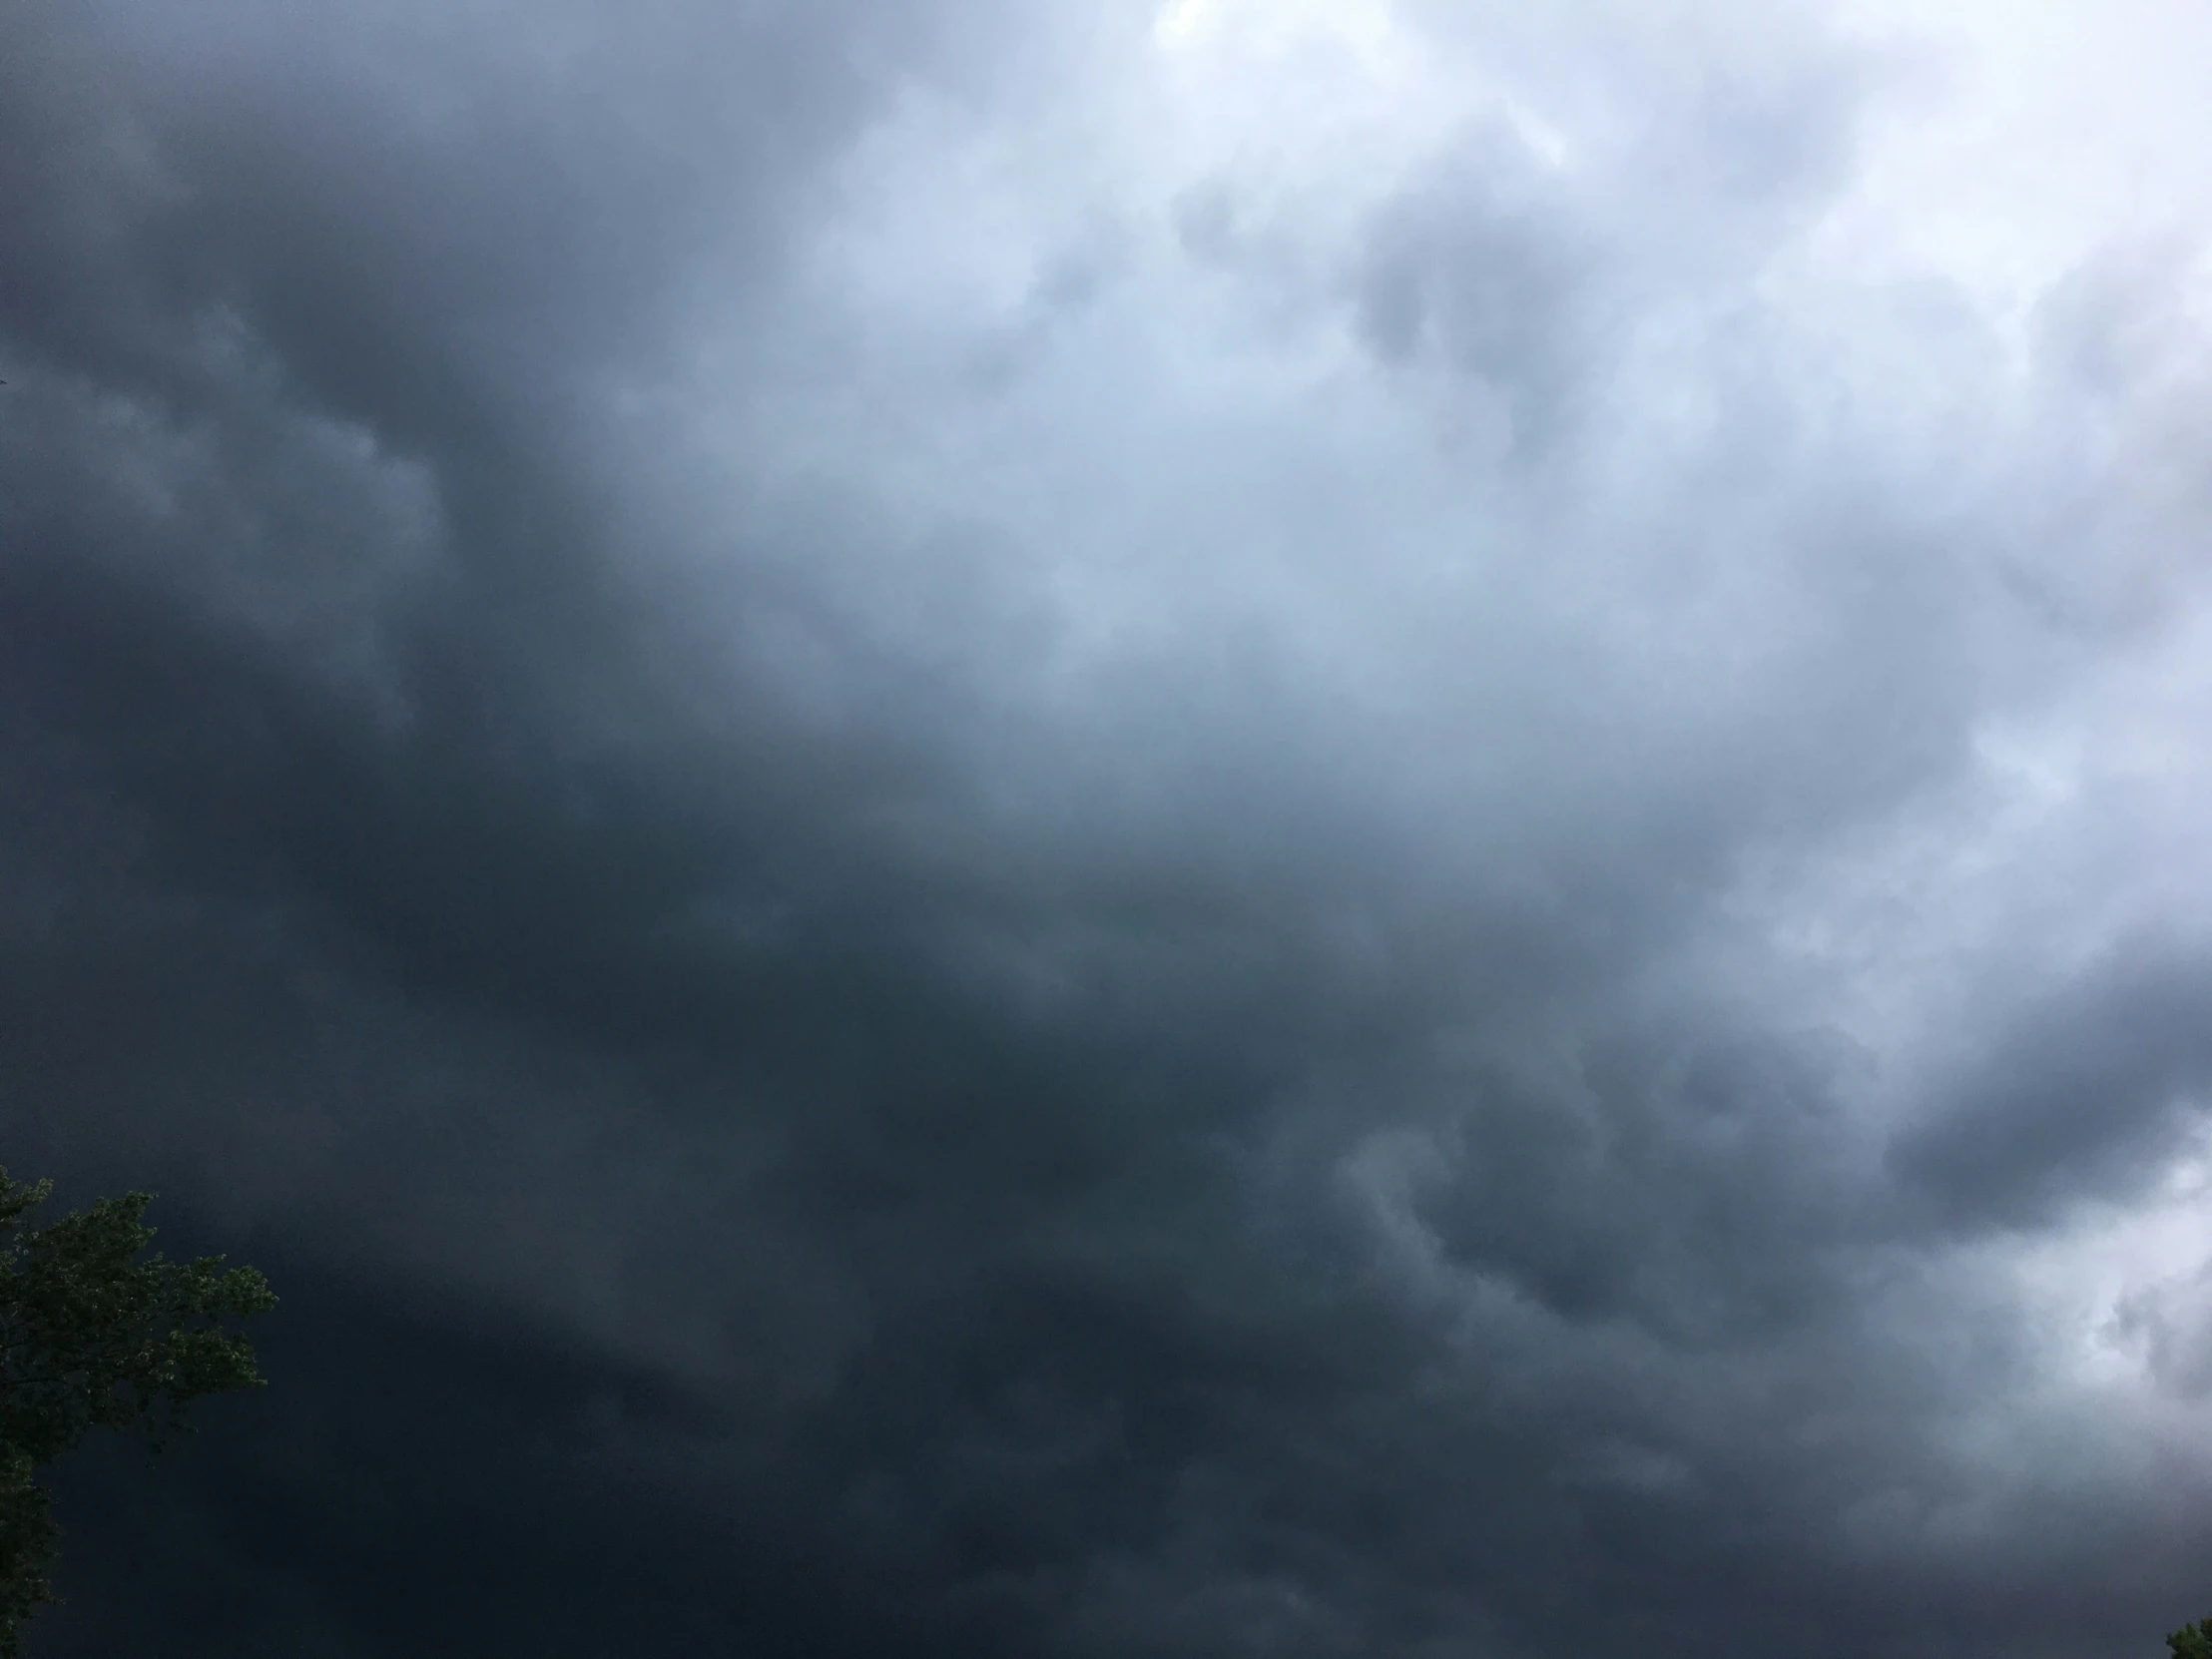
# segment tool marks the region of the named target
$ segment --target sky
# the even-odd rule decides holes
[[[2212,1607],[2212,186],[2211,13],[2181,0],[814,0],[18,1],[0,25],[0,1158],[68,1203],[149,1187],[166,1246],[259,1264],[283,1300],[258,1333],[269,1388],[216,1403],[175,1453],[93,1444],[55,1476],[68,1553],[33,1652],[318,1659],[709,1654],[881,1659],[1560,1659],[1592,1649],[1700,1659],[2127,1659]]]

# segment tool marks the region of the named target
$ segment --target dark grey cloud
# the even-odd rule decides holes
[[[162,1188],[180,1234],[266,1260],[280,1281],[267,1398],[233,1403],[164,1483],[103,1452],[63,1488],[77,1550],[54,1651],[609,1651],[1550,1654],[1595,1641],[1664,1653],[2120,1654],[2194,1611],[2205,1471],[2148,1472],[2201,1394],[2201,1013],[2188,642],[2203,502],[2172,483],[2199,390],[2183,298],[2147,348],[2094,272],[2051,297],[2024,348],[1956,281],[1842,282],[1810,256],[1884,90],[1880,62],[1803,19],[1690,8],[1665,39],[1604,9],[1383,20],[1474,89],[1439,114],[1420,74],[1319,148],[1263,145],[1277,73],[1314,106],[1372,43],[1238,46],[1234,14],[1157,45],[1139,20],[866,5],[736,11],[541,9],[33,8],[8,23],[0,422],[0,1083],[11,1168]]]
[[[1977,1061],[1959,1097],[1943,1100],[1939,1117],[1897,1143],[1893,1154],[1909,1180],[1933,1190],[1945,1217],[2025,1221],[2046,1207],[2103,1188],[2124,1194],[2172,1159],[2200,1112],[2212,1061],[2206,1042],[2207,982],[2202,962],[2132,941],[2060,991],[2025,1000],[2016,1021]]]
[[[1597,251],[1578,245],[1569,206],[1550,201],[1524,177],[1532,169],[1507,136],[1489,147],[1505,155],[1473,160],[1402,197],[1382,219],[1358,293],[1363,330],[1381,356],[1395,363],[1429,357],[1472,377],[1498,397],[1515,447],[1541,447],[1553,436],[1579,395],[1588,396],[1598,365],[1585,360],[1592,353],[1612,354],[1600,297],[1594,293],[1610,263]]]

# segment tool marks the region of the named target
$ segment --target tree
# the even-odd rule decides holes
[[[2169,1634],[2166,1639],[2172,1659],[2212,1659],[2212,1617],[2206,1617]]]
[[[54,1599],[50,1581],[59,1535],[36,1471],[101,1427],[144,1433],[157,1450],[187,1428],[188,1409],[201,1396],[262,1384],[252,1346],[224,1323],[268,1311],[276,1302],[262,1274],[248,1267],[225,1268],[220,1256],[173,1264],[158,1255],[139,1260],[155,1232],[142,1221],[152,1195],[136,1191],[36,1228],[28,1218],[50,1196],[51,1182],[17,1183],[0,1167],[0,1659],[17,1659],[21,1622]]]

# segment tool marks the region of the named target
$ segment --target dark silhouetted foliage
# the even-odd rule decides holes
[[[260,1384],[254,1350],[224,1322],[268,1311],[276,1300],[263,1276],[251,1268],[224,1268],[221,1257],[174,1264],[157,1255],[139,1259],[154,1235],[143,1219],[151,1195],[133,1192],[37,1228],[28,1219],[50,1194],[50,1183],[19,1184],[0,1169],[0,1659],[16,1659],[22,1621],[55,1596],[50,1585],[58,1534],[36,1471],[101,1427],[144,1432],[157,1448],[185,1429],[189,1405],[202,1396]]]

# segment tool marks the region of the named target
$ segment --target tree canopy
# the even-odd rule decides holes
[[[16,1183],[0,1168],[0,1659],[16,1659],[22,1621],[54,1597],[50,1580],[59,1536],[36,1471],[101,1427],[144,1433],[157,1449],[186,1428],[189,1406],[202,1396],[262,1384],[252,1345],[225,1322],[268,1311],[276,1302],[264,1276],[250,1267],[227,1268],[220,1256],[173,1264],[157,1254],[140,1259],[155,1233],[143,1220],[152,1195],[139,1192],[100,1201],[40,1228],[29,1218],[50,1197],[51,1183]]]

